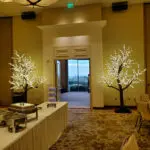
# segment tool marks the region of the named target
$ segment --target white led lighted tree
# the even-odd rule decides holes
[[[120,93],[120,108],[115,111],[118,112],[129,112],[130,110],[125,107],[123,94],[125,90],[129,87],[134,87],[134,85],[139,83],[143,81],[140,78],[140,76],[147,70],[145,69],[140,69],[140,65],[139,64],[135,62],[135,60],[131,58],[131,56],[132,48],[128,47],[128,49],[124,44],[123,48],[114,53],[114,55],[111,55],[110,58],[110,62],[106,64],[106,76],[105,74],[102,78],[102,82],[106,84],[107,86],[116,90]]]
[[[31,59],[31,57],[27,56],[24,54],[20,54],[16,51],[14,54],[14,57],[12,57],[12,63],[10,63],[11,68],[12,72],[11,81],[9,81],[11,85],[11,89],[13,89],[13,92],[18,93],[22,93],[24,98],[23,102],[27,102],[27,92],[29,89],[36,88],[45,81],[44,77],[38,75],[35,64],[34,63]]]

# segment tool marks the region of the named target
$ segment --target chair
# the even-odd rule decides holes
[[[134,134],[132,134],[132,135],[124,140],[120,150],[139,150],[139,149],[136,138]]]
[[[141,116],[140,112],[139,101],[138,101],[135,99],[136,106],[138,115],[136,121],[135,126],[136,128],[138,124]]]
[[[139,127],[138,132],[139,132],[141,127],[143,123],[143,121],[150,121],[150,103],[141,101],[138,101],[137,104],[137,110],[139,114],[138,118],[137,119],[135,127],[136,126],[138,125],[138,121],[139,123]]]
[[[150,99],[148,94],[144,94],[140,96],[140,101],[136,101],[136,98],[135,101],[138,113],[138,115],[135,126],[136,127],[140,118],[141,114],[140,115],[140,111],[142,111],[140,107],[141,106],[137,104],[140,102],[150,102]]]

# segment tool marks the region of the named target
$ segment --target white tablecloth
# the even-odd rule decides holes
[[[7,128],[0,128],[0,150],[47,150],[56,142],[67,125],[67,116],[68,106],[66,102],[58,102],[56,108],[47,108],[47,102],[44,103],[40,105],[42,108],[43,109],[39,110],[39,116],[38,120],[34,120],[28,123],[27,122],[27,127],[25,130],[18,133],[9,133]]]

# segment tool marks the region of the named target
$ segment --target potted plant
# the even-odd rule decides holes
[[[115,110],[115,112],[123,113],[127,113],[132,112],[126,106],[125,108],[124,99],[124,92],[127,88],[132,87],[136,84],[137,84],[143,81],[140,78],[140,76],[147,70],[145,69],[140,69],[140,65],[134,61],[131,57],[132,48],[128,47],[127,49],[125,45],[124,44],[123,48],[116,52],[112,55],[110,57],[110,62],[106,64],[106,73],[102,78],[102,82],[109,87],[114,89],[118,91],[120,96],[120,108]]]
[[[11,67],[12,72],[11,81],[9,81],[11,85],[11,89],[12,89],[14,94],[17,95],[21,96],[24,99],[20,100],[23,102],[27,102],[27,91],[33,88],[37,88],[40,84],[44,83],[45,79],[44,77],[38,75],[35,64],[34,63],[31,59],[31,57],[24,54],[19,53],[16,51],[15,50],[14,57],[12,57],[12,63],[9,63]]]

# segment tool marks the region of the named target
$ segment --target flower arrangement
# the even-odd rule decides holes
[[[38,88],[38,86],[44,83],[46,79],[42,76],[39,76],[37,71],[35,63],[31,60],[31,57],[24,54],[22,54],[17,51],[15,51],[14,56],[12,58],[12,63],[9,63],[9,64],[11,67],[12,72],[11,81],[8,82],[11,84],[11,89],[12,89],[14,93],[22,93],[22,94],[24,98],[24,102],[27,102],[27,91],[30,89],[34,88]]]
[[[118,91],[120,94],[120,108],[115,112],[129,112],[129,110],[125,107],[123,94],[126,89],[130,87],[134,87],[134,85],[139,83],[143,81],[140,78],[140,76],[147,70],[145,69],[140,69],[140,65],[139,64],[135,62],[135,60],[131,58],[131,56],[132,48],[128,47],[127,47],[124,45],[122,49],[110,56],[110,62],[106,64],[106,76],[105,74],[102,78],[102,82],[109,87],[114,89]]]

